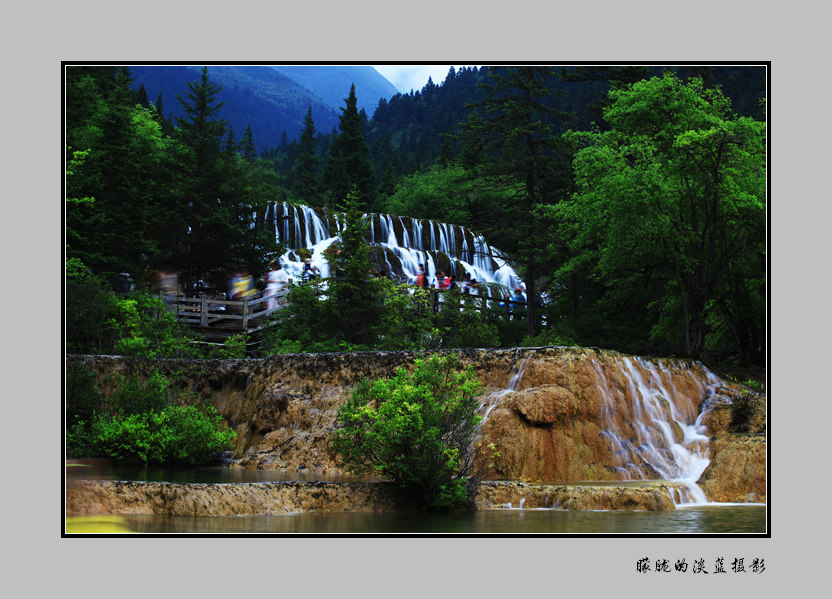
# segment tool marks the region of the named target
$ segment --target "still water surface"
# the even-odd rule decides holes
[[[291,534],[539,534],[705,534],[766,533],[766,506],[713,505],[698,507],[683,507],[674,512],[587,512],[546,509],[519,510],[489,510],[458,514],[430,515],[426,514],[317,512],[269,516],[205,517],[130,515],[123,517],[130,530],[140,533],[170,534]]]

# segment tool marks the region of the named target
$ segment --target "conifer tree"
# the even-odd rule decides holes
[[[481,227],[495,245],[510,253],[513,260],[522,267],[528,300],[527,333],[533,336],[535,331],[535,303],[540,262],[544,255],[539,240],[541,223],[535,212],[560,185],[558,175],[568,175],[568,170],[558,163],[559,153],[551,117],[559,116],[548,100],[550,93],[547,83],[555,74],[551,67],[535,66],[489,67],[489,78],[483,85],[486,99],[471,106],[477,110],[463,126],[462,138],[466,144],[463,154],[463,162],[469,177],[487,189],[504,191],[506,201],[487,206]]]
[[[177,117],[177,138],[180,143],[181,152],[179,168],[180,176],[178,191],[178,211],[183,227],[183,236],[186,241],[180,250],[179,265],[184,275],[185,288],[192,291],[199,281],[221,272],[230,252],[228,236],[232,233],[230,226],[222,217],[220,193],[222,174],[222,141],[226,132],[227,122],[217,116],[223,104],[215,98],[223,86],[210,80],[207,67],[203,67],[199,81],[187,84],[189,90],[185,98],[177,96],[186,116]]]
[[[357,103],[354,84],[353,84],[340,117],[339,126],[340,132],[333,142],[323,171],[322,184],[331,201],[342,201],[355,186],[366,210],[372,208],[375,203],[375,178],[368,158],[369,147],[365,139],[362,123],[362,117],[357,109]]]
[[[157,97],[155,108],[155,112],[160,122],[164,121],[163,110],[164,105],[162,92],[160,91]]]
[[[256,150],[251,125],[249,122],[240,144],[240,149],[245,160],[252,164],[256,159]]]
[[[137,96],[138,102],[143,108],[149,108],[150,104],[147,95],[146,90],[143,83],[141,83],[139,88],[137,92]]]
[[[139,144],[133,121],[137,109],[130,86],[132,78],[127,67],[119,67],[107,98],[107,109],[101,127],[102,136],[94,153],[94,163],[100,167],[100,188],[94,193],[98,200],[97,208],[103,212],[102,227],[95,240],[109,257],[98,267],[109,274],[125,272],[136,274],[146,266],[145,259],[155,253],[155,245],[151,238],[150,221],[154,199],[147,175],[153,170],[148,163],[157,157],[145,154]]]
[[[332,284],[333,305],[338,315],[337,324],[339,332],[348,343],[370,343],[373,336],[373,325],[377,319],[379,303],[378,281],[370,278],[370,273],[372,266],[367,238],[369,231],[369,222],[363,211],[356,187],[353,187],[338,208],[345,213],[345,226],[341,233],[337,253],[332,261],[335,275]]]
[[[304,126],[300,138],[300,153],[296,161],[293,173],[292,191],[297,195],[300,200],[309,204],[316,204],[318,199],[318,184],[317,180],[320,161],[315,148],[315,128],[310,105],[304,120]]]
[[[224,145],[224,152],[227,154],[232,154],[237,152],[238,146],[237,141],[236,143],[233,127],[229,126],[228,133]]]
[[[396,177],[393,165],[393,161],[392,160],[387,163],[387,165],[379,187],[379,193],[383,196],[389,198],[395,191]]]

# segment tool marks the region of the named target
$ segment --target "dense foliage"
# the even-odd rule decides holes
[[[295,288],[279,325],[260,346],[261,352],[454,347],[463,344],[575,343],[636,353],[675,354],[734,364],[762,364],[766,353],[766,191],[765,76],[761,67],[589,67],[501,66],[452,70],[443,83],[381,101],[370,119],[358,106],[355,89],[343,90],[345,105],[336,127],[317,132],[315,105],[297,109],[299,140],[285,138],[257,156],[250,124],[238,142],[226,116],[243,88],[225,90],[203,71],[178,99],[177,119],[165,114],[161,93],[153,104],[124,67],[71,67],[66,70],[66,246],[68,351],[185,357],[203,351],[147,298],[116,293],[125,279],[153,295],[156,271],[176,271],[187,294],[223,289],[229,272],[239,268],[262,274],[266,263],[280,252],[266,208],[279,200],[351,209],[352,224],[332,250],[333,280]],[[375,266],[362,241],[361,218],[371,210],[462,224],[486,234],[490,243],[507,253],[525,282],[530,300],[525,321],[508,320],[495,314],[433,309],[421,294],[404,293],[394,282],[373,278]]]
[[[476,482],[471,444],[478,422],[476,396],[480,390],[480,384],[471,370],[460,371],[456,356],[436,356],[416,361],[412,374],[401,368],[393,378],[361,382],[348,400],[339,410],[336,428],[330,440],[349,471],[360,474],[375,473],[395,483],[407,500],[428,509],[444,509],[467,505],[471,501]]]
[[[66,299],[65,339],[67,352],[81,354],[116,354],[128,356],[159,358],[245,358],[246,337],[243,333],[231,336],[221,344],[211,344],[179,322],[159,297],[146,290],[137,289],[121,294],[109,288],[94,277],[82,273],[69,276],[65,285]]]
[[[601,132],[572,133],[569,137],[579,148],[573,161],[578,191],[573,198],[552,208],[567,232],[574,255],[560,270],[564,277],[581,270],[603,282],[604,295],[598,301],[613,304],[643,322],[652,343],[691,356],[723,352],[734,341],[747,359],[762,361],[764,344],[765,186],[765,131],[763,123],[745,117],[735,118],[720,90],[706,89],[698,78],[686,84],[671,73],[612,91],[604,116],[611,129]],[[596,305],[588,309],[599,313],[604,310]]]
[[[107,396],[100,390],[94,374],[88,367],[76,364],[67,369],[66,440],[66,455],[70,458],[102,457],[137,464],[195,465],[208,463],[216,459],[219,453],[229,449],[235,433],[229,429],[213,406],[199,402],[186,404],[191,398],[172,392],[170,383],[166,377],[156,371],[144,380],[134,375],[113,377],[109,384],[116,389]]]

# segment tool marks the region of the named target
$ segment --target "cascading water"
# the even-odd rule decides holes
[[[670,488],[671,499],[677,506],[708,503],[707,496],[696,483],[709,464],[709,438],[703,421],[711,406],[719,401],[724,383],[701,365],[692,368],[683,363],[675,364],[670,368],[662,364],[640,358],[606,354],[590,360],[594,379],[590,376],[587,381],[601,397],[599,428],[603,438],[609,445],[612,463],[605,464],[607,478],[620,481],[661,480],[678,483]],[[494,391],[484,397],[479,407],[483,420],[480,426],[480,435],[487,419],[498,406],[518,391],[534,351],[523,357],[516,356],[505,388]],[[678,390],[674,380],[686,388]]]
[[[427,220],[412,219],[386,214],[366,214],[370,222],[370,244],[379,249],[379,266],[392,276],[413,284],[416,280],[420,264],[424,265],[426,274],[431,281],[440,269],[446,270],[460,278],[465,273],[482,285],[494,284],[513,289],[524,284],[502,252],[489,245],[483,237],[459,226]],[[300,259],[299,250],[308,250],[313,264],[319,268],[324,278],[331,273],[324,253],[337,239],[342,227],[343,214],[332,213],[334,223],[330,223],[330,213],[305,206],[282,202],[273,204],[266,218],[274,222],[275,237],[289,250],[279,259],[290,278],[301,279],[304,260]]]
[[[484,424],[489,415],[499,404],[505,396],[517,390],[521,382],[527,364],[532,356],[531,353],[521,360],[518,360],[516,353],[514,362],[510,371],[508,381],[506,387],[492,392],[486,395],[478,407],[478,411],[483,418],[479,426],[479,431],[481,431]],[[478,434],[477,439],[481,436]]]
[[[600,364],[593,360],[598,386],[604,401],[602,412],[602,434],[612,444],[615,470],[627,479],[659,479],[683,483],[685,489],[672,497],[677,505],[691,503],[699,504],[708,502],[706,496],[696,483],[709,464],[708,449],[709,438],[702,422],[705,415],[688,395],[677,391],[668,372],[663,366],[638,358],[618,357],[612,359],[626,382],[626,388],[617,387],[609,383]],[[699,388],[699,400],[715,395],[720,382],[713,374],[705,370],[706,380],[703,384],[698,376],[690,376],[690,380]],[[625,413],[614,413],[623,409]]]

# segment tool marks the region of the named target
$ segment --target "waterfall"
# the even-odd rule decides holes
[[[623,387],[610,384],[600,364],[593,359],[597,387],[600,391],[604,402],[602,410],[602,434],[611,444],[615,470],[621,474],[624,480],[643,479],[659,479],[683,483],[685,492],[671,496],[677,504],[706,503],[708,499],[696,483],[709,464],[708,449],[709,439],[702,421],[707,411],[699,409],[690,397],[677,391],[667,368],[639,358],[617,357],[612,360],[627,385]],[[703,400],[716,394],[720,383],[714,375],[703,368],[706,379],[705,383],[689,369],[685,371]]]
[[[523,283],[502,252],[488,245],[481,235],[458,226],[429,220],[407,219],[387,214],[365,214],[370,223],[369,241],[372,247],[378,248],[378,265],[387,271],[388,275],[411,284],[415,283],[419,264],[423,264],[429,281],[434,279],[440,263],[440,254],[448,256],[450,272],[461,277],[465,272],[481,284],[495,284],[511,289]],[[302,205],[279,202],[271,207],[276,237],[288,250],[279,260],[291,279],[298,280],[302,277],[303,262],[299,250],[307,250],[311,256],[312,263],[320,269],[323,277],[330,276],[330,269],[324,253],[338,238],[344,223],[344,213],[330,212]],[[399,262],[392,265],[389,258],[392,253]],[[423,237],[425,226],[430,232],[428,240]],[[401,230],[400,237],[397,231],[396,222]],[[471,237],[473,250],[467,241]]]
[[[703,422],[711,406],[720,399],[724,383],[700,364],[690,366],[684,363],[667,365],[642,358],[605,354],[594,357],[590,354],[586,359],[586,394],[581,401],[592,403],[591,395],[601,399],[597,422],[601,441],[590,460],[601,460],[599,474],[602,479],[623,481],[660,480],[676,483],[669,491],[675,505],[704,504],[709,501],[697,482],[709,464],[709,437]],[[537,360],[532,350],[521,359],[517,351],[504,386],[485,395],[477,408],[483,419],[474,442],[480,442],[484,434],[484,426],[495,409],[505,402],[513,402],[515,393],[522,406],[524,392],[539,393],[541,388],[552,386],[555,379],[541,378],[540,365],[534,364],[534,388],[522,383],[531,360]],[[572,425],[566,425],[558,434],[569,437]],[[499,419],[504,422],[508,415],[500,414]],[[573,393],[574,387],[563,387]]]
[[[513,392],[517,391],[522,380],[527,365],[533,354],[529,353],[524,359],[518,361],[518,351],[515,351],[515,358],[505,387],[490,393],[485,397],[478,407],[482,420],[479,427],[481,430],[490,413],[494,410],[504,397]]]

